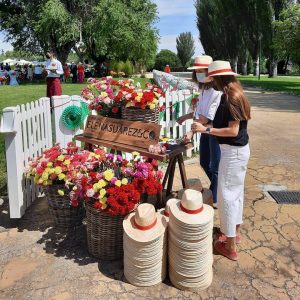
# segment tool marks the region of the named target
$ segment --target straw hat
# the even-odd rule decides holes
[[[202,55],[204,56],[199,56],[195,58],[194,63],[195,64],[191,67],[186,68],[189,70],[205,69],[209,68],[208,67],[213,61],[212,57],[207,55]]]
[[[164,234],[167,226],[167,223],[165,219],[161,214],[157,214],[153,205],[146,203],[139,205],[136,211],[126,216],[123,222],[123,227],[124,231],[127,235],[129,237],[134,241],[143,243],[152,241]]]
[[[166,204],[165,208],[159,210],[161,214],[165,216],[167,218],[167,222],[170,215],[170,205],[173,203],[177,203],[179,200],[175,198],[172,198],[168,200]]]
[[[213,215],[213,210],[210,210],[208,205],[203,204],[202,193],[198,191],[190,189],[186,189],[183,194],[181,201],[176,203],[171,203],[170,208],[171,212],[177,220],[183,223],[187,223],[191,225],[193,224],[197,225],[204,224],[208,223],[211,219]]]
[[[238,74],[232,71],[230,64],[228,61],[213,61],[208,67],[208,77],[214,76],[218,76],[229,75],[238,76]]]

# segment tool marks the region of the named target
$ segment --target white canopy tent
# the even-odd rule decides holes
[[[6,64],[6,63],[10,65],[13,65],[17,63],[18,62],[14,59],[7,59],[2,62],[5,64]]]

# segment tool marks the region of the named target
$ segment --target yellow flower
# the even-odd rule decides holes
[[[127,165],[127,167],[132,167],[133,166],[132,163],[128,162]]]
[[[134,105],[130,102],[129,102],[124,106],[126,107],[130,107]]]
[[[74,186],[72,190],[75,191],[77,190],[77,186]]]
[[[139,156],[141,154],[139,152],[135,151],[133,151],[132,154],[134,156]]]
[[[92,157],[94,157],[96,154],[94,152],[90,152],[89,156]]]
[[[104,98],[108,96],[109,95],[105,92],[101,92],[100,96],[101,94],[101,98],[102,96]]]
[[[52,161],[51,163],[50,161],[48,164],[47,162],[47,167],[52,167],[53,165]]]
[[[60,173],[58,176],[59,181],[60,180],[64,180],[66,176],[64,173]]]
[[[57,160],[62,161],[64,160],[65,156],[63,155],[59,155],[57,158]]]
[[[58,192],[58,193],[60,196],[64,196],[64,191],[59,189]]]
[[[153,103],[149,105],[150,110],[151,109],[155,109],[155,103],[154,105]]]
[[[39,178],[37,183],[39,184],[43,184],[43,180],[44,181],[42,178]]]
[[[107,198],[105,197],[101,199],[98,201],[102,204],[106,204],[107,202]]]
[[[102,204],[102,205],[101,209],[105,210],[107,208],[107,204]]]
[[[70,165],[70,160],[65,160],[63,164],[66,165]]]
[[[158,102],[158,99],[154,99],[152,102],[152,103],[157,104],[158,104],[159,100]]]
[[[97,191],[102,188],[100,187],[99,183],[100,182],[98,182],[94,184],[93,187],[94,190]]]
[[[112,170],[106,170],[103,174],[105,179],[108,181],[110,181],[114,176],[114,174]]]
[[[98,159],[100,158],[100,155],[95,155],[95,158]]]
[[[135,100],[138,102],[140,102],[142,98],[142,97],[137,96],[136,98],[135,96]]]
[[[43,180],[44,181],[46,181],[48,179],[49,175],[48,173],[44,171],[41,177]]]
[[[101,189],[99,193],[99,198],[102,199],[106,194],[106,190],[105,189]]]
[[[127,178],[123,178],[121,182],[123,186],[124,185],[127,185],[128,183],[128,179]]]
[[[37,184],[39,180],[39,176],[36,174],[34,177],[34,183]]]
[[[62,173],[62,171],[61,167],[56,167],[54,170],[55,174],[58,175],[61,173]]]
[[[99,188],[100,189],[106,186],[107,184],[108,183],[104,180],[102,178],[99,182],[98,180]]]
[[[121,182],[120,180],[117,180],[115,183],[116,186],[120,187],[122,183]]]
[[[49,174],[52,174],[56,171],[54,170],[56,169],[52,168],[50,169],[49,170]]]

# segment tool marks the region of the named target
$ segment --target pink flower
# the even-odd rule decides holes
[[[95,193],[96,192],[92,189],[88,189],[86,192],[86,196],[89,197],[93,197]]]

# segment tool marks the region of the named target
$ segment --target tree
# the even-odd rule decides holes
[[[186,67],[188,62],[190,61],[193,56],[195,52],[195,48],[193,36],[192,36],[191,32],[183,32],[185,33],[180,33],[176,40],[177,55],[183,67]]]
[[[165,49],[162,49],[156,56],[156,58],[154,68],[162,71],[166,65],[169,65],[171,69],[179,65],[179,63],[177,55],[173,52],[169,50]]]
[[[289,58],[294,63],[300,65],[300,50],[299,52],[300,46],[300,4],[295,4],[290,6],[286,9],[282,11],[280,15],[278,20],[274,22],[275,28],[275,34],[273,43],[275,51],[283,58]]]
[[[149,61],[153,60],[157,49],[158,33],[153,25],[157,17],[157,6],[149,0],[120,0],[116,1],[102,0],[92,10],[91,14],[83,27],[83,31],[84,41],[87,47],[87,53],[99,66],[101,62],[114,59],[126,61],[128,59],[136,63],[147,65]]]
[[[24,50],[39,54],[44,53],[49,49],[53,50],[60,60],[64,63],[72,47],[74,47],[79,38],[78,21],[77,17],[81,9],[85,2],[82,0],[78,1],[72,0],[26,0],[22,1],[18,0],[5,0],[1,2],[0,11],[1,15],[0,22],[0,28],[6,31],[7,35],[7,40],[10,41],[16,50]]]

